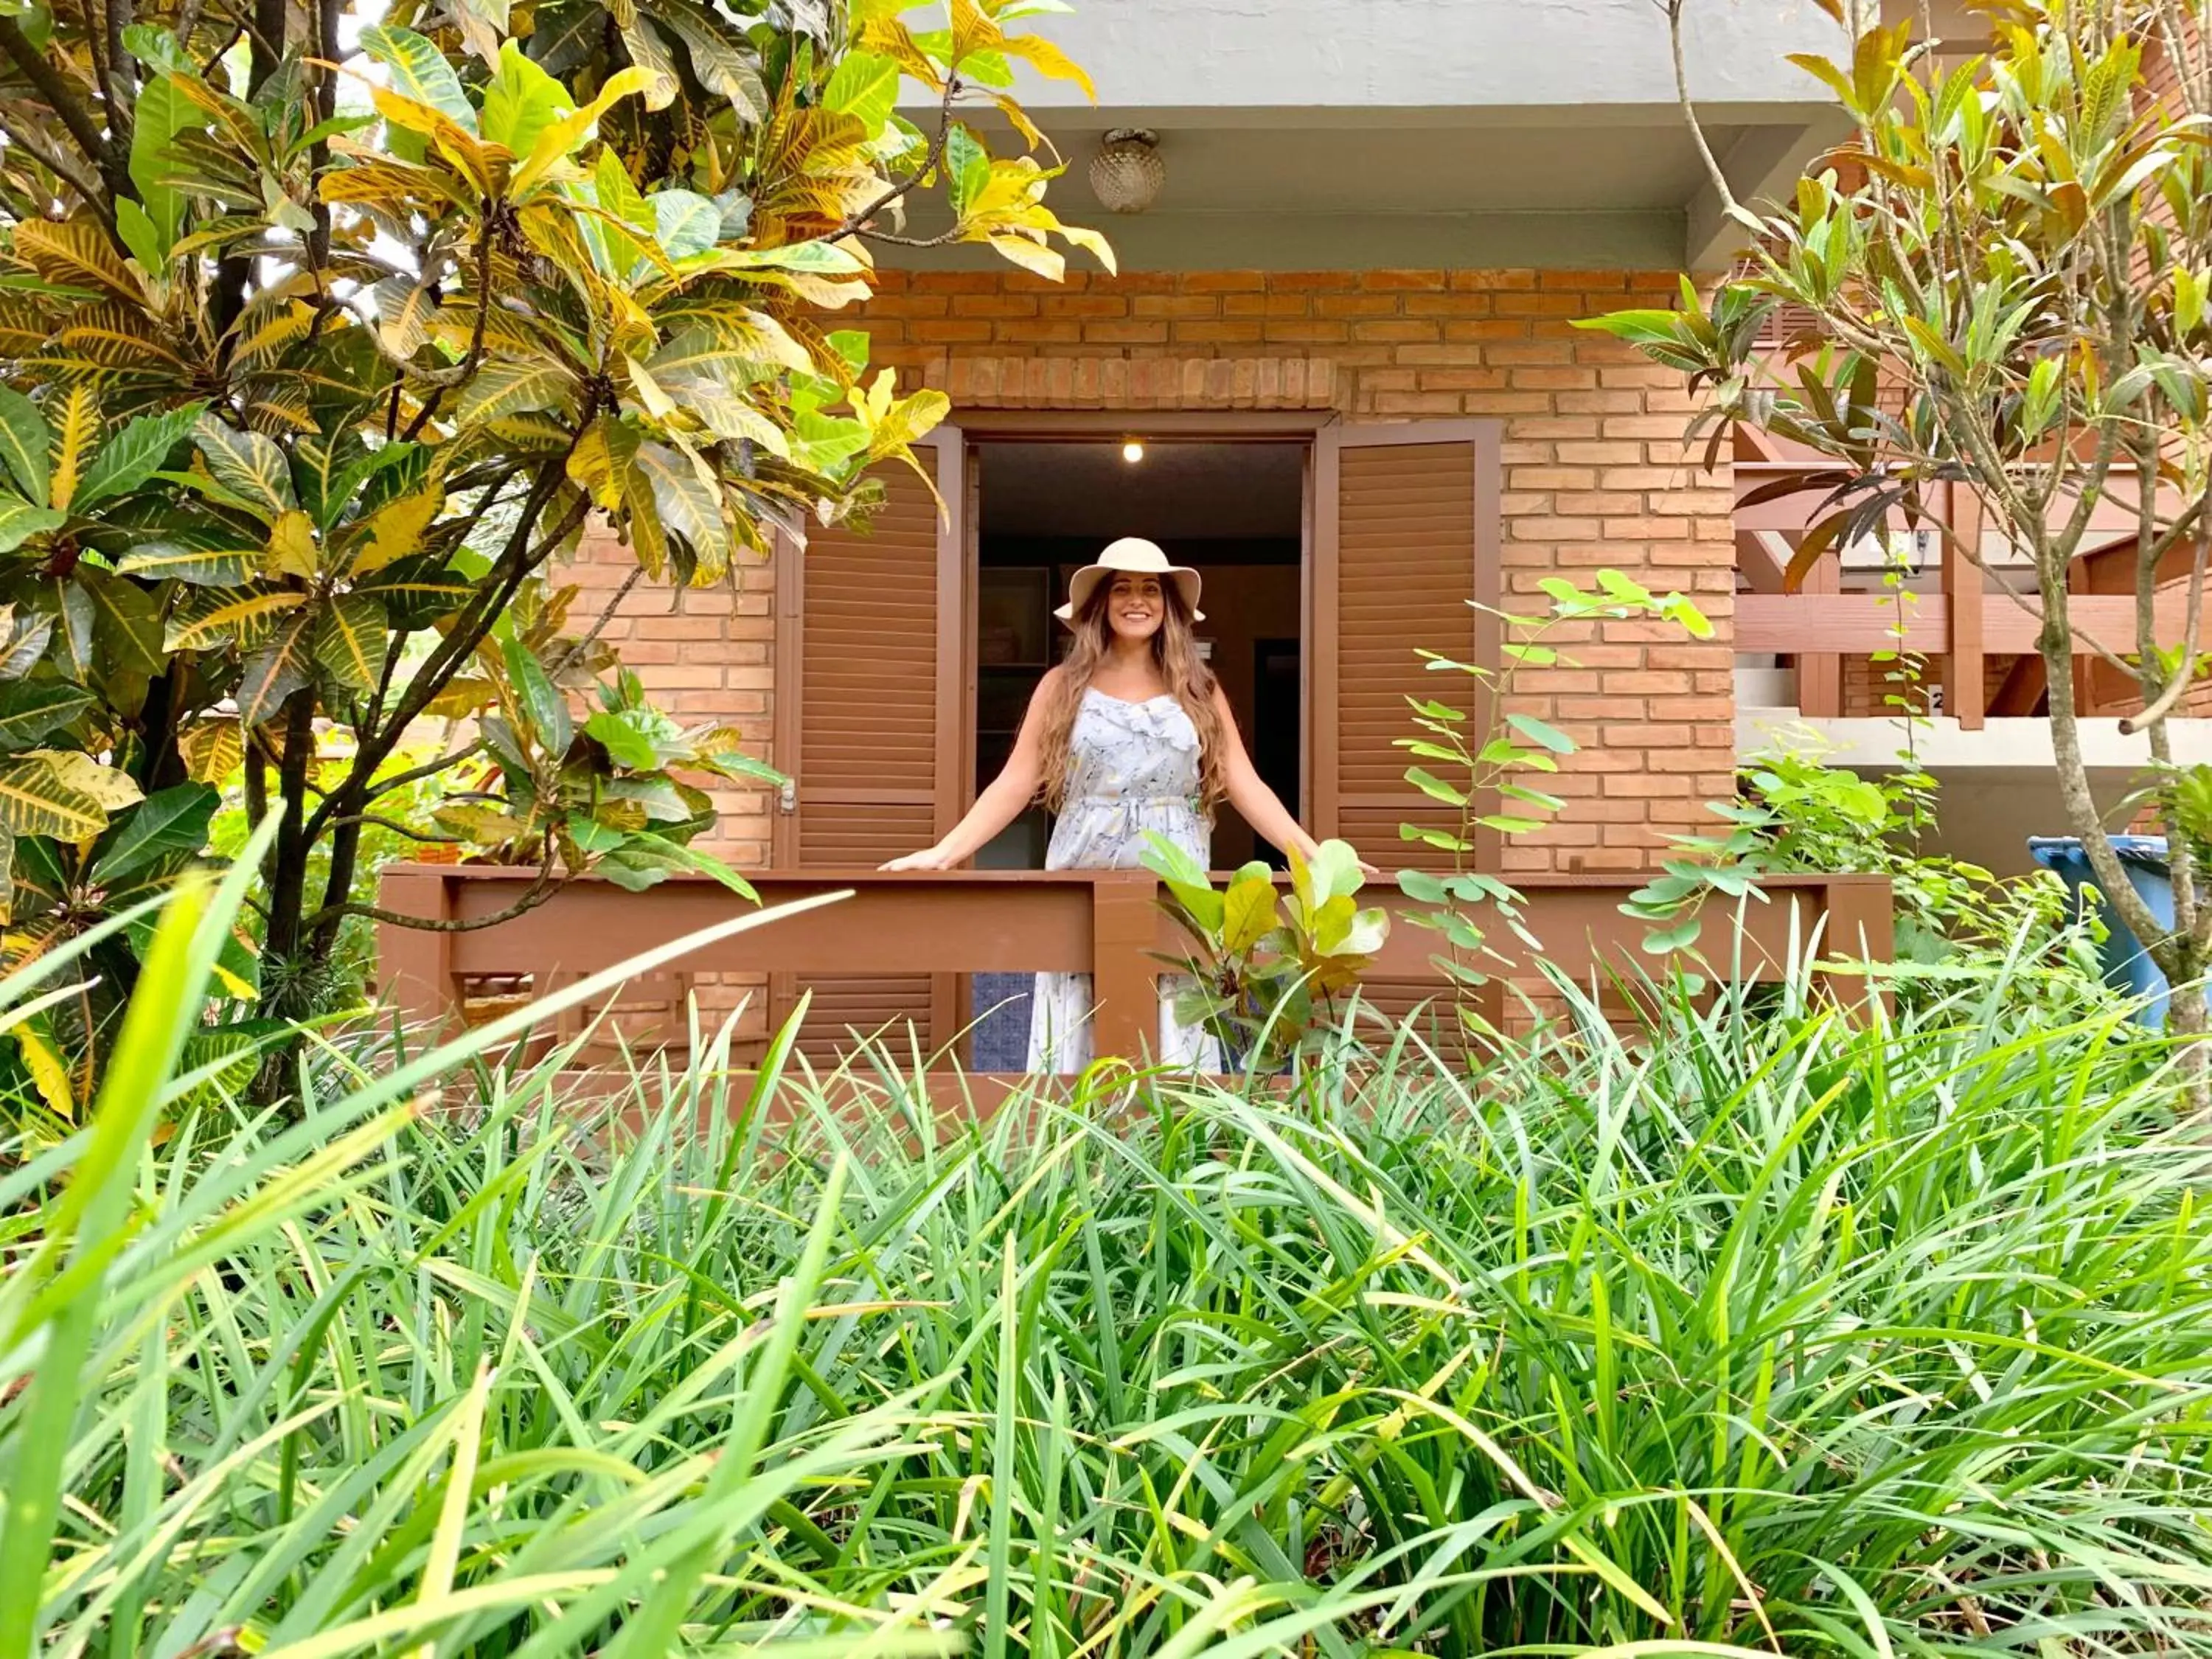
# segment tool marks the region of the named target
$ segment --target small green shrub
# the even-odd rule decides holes
[[[1184,956],[1161,959],[1189,973],[1188,986],[1176,998],[1176,1017],[1185,1024],[1201,1026],[1216,1038],[1231,1070],[1271,1075],[1325,1054],[1361,976],[1388,936],[1390,919],[1383,909],[1357,905],[1365,881],[1354,850],[1342,841],[1322,842],[1310,864],[1294,850],[1289,854],[1290,890],[1279,897],[1271,868],[1257,861],[1245,866],[1218,891],[1199,861],[1164,836],[1152,833],[1141,861],[1162,878],[1168,892],[1164,903],[1188,940]]]
[[[1931,776],[1909,765],[1871,779],[1826,762],[1814,745],[1786,743],[1745,757],[1738,767],[1738,797],[1711,807],[1727,827],[1716,834],[1674,837],[1676,855],[1630,900],[1629,911],[1655,925],[1654,945],[1680,946],[1697,939],[1710,900],[1741,901],[1762,877],[1794,872],[1882,875],[1891,882],[1895,928],[1895,984],[1908,995],[1930,994],[1934,988],[2006,967],[2003,981],[2026,994],[2088,1002],[2100,994],[2093,915],[2082,913],[2061,882],[2045,872],[2007,879],[1923,845],[1936,824],[1937,785]]]

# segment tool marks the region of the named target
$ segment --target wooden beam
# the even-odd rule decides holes
[[[662,973],[915,974],[1026,971],[1090,971],[1100,1006],[1115,1010],[1097,1052],[1115,1052],[1156,1031],[1157,1007],[1150,989],[1162,956],[1181,958],[1183,937],[1158,902],[1158,884],[1149,873],[1123,871],[884,872],[860,868],[762,872],[749,876],[768,911],[794,900],[838,893],[839,902],[714,940]],[[590,975],[755,908],[709,878],[683,875],[635,894],[592,877],[569,882],[538,907],[506,923],[453,934],[394,928],[380,937],[386,984],[432,1019],[430,996],[395,981],[409,972],[447,1009],[462,976]],[[1882,877],[1807,875],[1771,877],[1759,884],[1770,902],[1724,908],[1729,919],[1741,915],[1741,939],[1714,907],[1705,938],[1714,962],[1739,961],[1747,979],[1785,977],[1815,924],[1831,917],[1830,948],[1856,953],[1862,934],[1878,953],[1889,884]],[[1619,912],[1643,877],[1530,874],[1516,878],[1543,963],[1575,978],[1619,969],[1664,971],[1639,949],[1645,928]],[[429,920],[471,920],[505,910],[536,872],[507,867],[392,865],[382,873],[380,896],[386,906]],[[1433,935],[1407,920],[1413,906],[1394,890],[1373,895],[1395,921],[1373,968],[1376,976],[1446,983],[1434,960]],[[1533,971],[1536,951],[1500,933],[1495,942],[1506,971]],[[410,944],[441,959],[408,963]]]
[[[379,922],[376,930],[376,958],[381,993],[409,1027],[435,1031],[456,1003],[457,988],[453,954],[453,933]],[[383,908],[432,922],[450,920],[453,886],[447,872],[434,866],[390,869],[380,878],[380,902]]]
[[[2106,551],[2117,543],[2126,545],[2130,560],[2139,519],[2132,486],[2133,467],[2115,467],[2104,492],[2092,507],[2081,557]],[[1800,533],[1832,508],[1824,507],[1833,486],[1819,484],[1735,510],[1735,527]],[[1753,459],[1738,458],[1733,465],[1733,477],[1740,495],[1752,488],[1788,477],[1840,470],[1836,463],[1820,457],[1785,455],[1762,436],[1763,454]],[[2159,509],[2166,522],[2186,509],[2190,499],[2171,486],[2161,486]],[[2050,526],[2055,532],[2067,524],[2075,508],[2069,498],[2053,503],[2049,514]],[[1885,527],[1899,532],[1916,528],[1899,508],[1888,514]]]
[[[1808,592],[1791,596],[1739,594],[1735,602],[1735,648],[1744,653],[1861,654],[1895,648],[1899,643],[1897,601],[1883,593]],[[2006,594],[1990,593],[1981,602],[1984,655],[2019,655],[2034,652],[2042,623],[2032,597],[2025,607]],[[2113,650],[2129,651],[2134,644],[2134,599],[2130,596],[2077,593],[2069,598],[2069,611],[2077,629]],[[1948,650],[1951,599],[1941,593],[1919,595],[1904,624],[1904,647],[1933,658]],[[2179,594],[2160,606],[2160,638],[2168,644],[2179,643],[2182,632],[2182,600]],[[2078,656],[2094,655],[2089,641],[2077,635],[2074,647]]]
[[[1787,564],[1791,550],[1786,539],[1779,532],[1738,530],[1735,536],[1737,568],[1753,592],[1764,595],[1784,594]]]
[[[1159,1040],[1158,963],[1151,953],[1158,946],[1161,919],[1157,879],[1145,872],[1103,873],[1093,886],[1092,954],[1093,1055],[1137,1055],[1152,1052]]]
[[[1946,532],[1942,543],[1942,590],[1948,601],[1949,637],[1942,667],[1945,714],[1957,719],[1962,730],[1982,729],[1985,690],[1984,641],[1984,574],[1978,562],[1982,520],[1980,499],[1972,491],[1954,483],[1946,486]]]
[[[2019,656],[1989,702],[1988,714],[1997,718],[2032,717],[2047,712],[2047,682],[2044,662],[2039,653]]]
[[[1893,598],[1881,593],[1827,592],[1783,596],[1739,594],[1735,605],[1735,648],[1740,652],[1860,655],[1895,648],[1899,643],[1899,606]],[[1903,617],[1905,648],[1931,656],[1940,653],[1948,636],[1948,600],[1942,595],[1919,595]]]

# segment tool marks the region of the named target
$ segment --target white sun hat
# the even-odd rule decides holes
[[[1194,568],[1170,563],[1163,549],[1150,540],[1134,537],[1118,539],[1104,549],[1096,562],[1079,568],[1070,580],[1069,601],[1054,613],[1061,622],[1071,623],[1090,599],[1098,584],[1115,573],[1153,575],[1173,580],[1194,622],[1205,620],[1197,606],[1202,586],[1199,572]]]

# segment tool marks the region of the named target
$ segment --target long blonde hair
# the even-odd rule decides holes
[[[1073,640],[1058,675],[1042,692],[1040,800],[1056,813],[1065,806],[1074,726],[1086,690],[1108,652],[1110,635],[1109,611],[1112,582],[1100,581],[1073,621]],[[1162,583],[1163,623],[1150,641],[1154,660],[1170,691],[1192,720],[1200,744],[1200,809],[1208,815],[1226,795],[1226,769],[1213,674],[1199,654],[1188,605],[1174,583]]]

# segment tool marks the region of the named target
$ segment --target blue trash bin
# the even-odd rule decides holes
[[[2122,922],[2100,889],[2080,839],[2070,837],[2029,837],[2031,856],[2063,879],[2080,900],[2094,904],[2107,930],[2100,953],[2106,981],[2132,996],[2147,1000],[2136,1018],[2156,1030],[2164,1026],[2168,1001],[2169,982],[2136,935]],[[2109,839],[2133,887],[2162,926],[2172,927],[2174,911],[2166,837],[2117,834]]]

